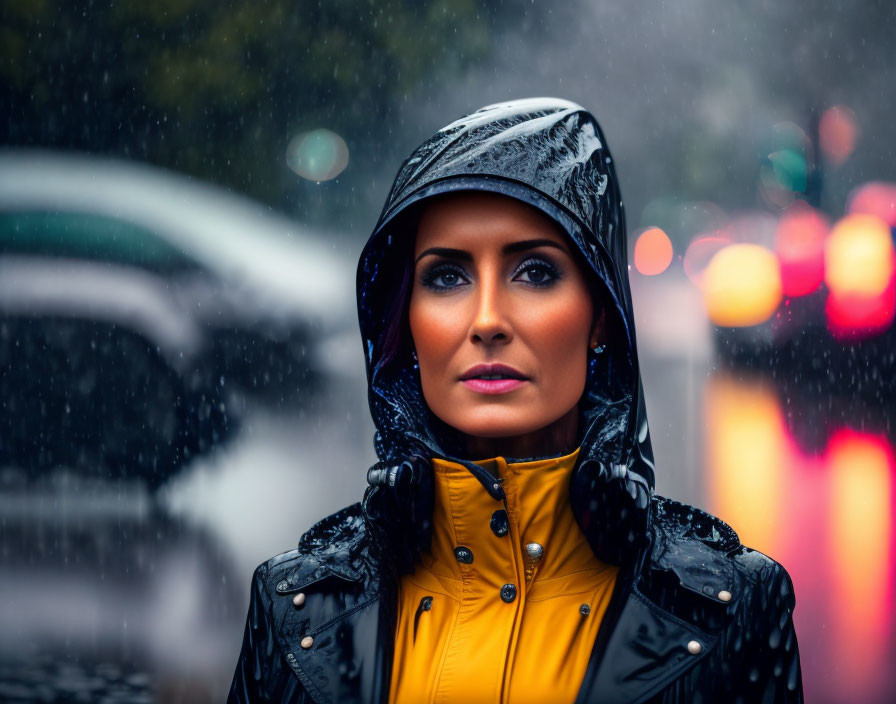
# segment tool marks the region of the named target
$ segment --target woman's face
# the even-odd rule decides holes
[[[575,434],[576,408],[585,386],[588,348],[599,341],[601,321],[593,322],[594,309],[585,278],[558,226],[539,211],[510,197],[485,193],[460,193],[436,199],[427,206],[419,223],[414,252],[414,277],[409,310],[410,329],[416,350],[424,398],[432,412],[446,424],[473,438],[514,439],[571,420]]]

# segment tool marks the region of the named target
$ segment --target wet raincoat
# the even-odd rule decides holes
[[[801,672],[793,622],[794,594],[787,572],[770,558],[741,545],[735,532],[718,518],[654,493],[654,465],[640,379],[628,277],[625,219],[613,162],[597,121],[579,105],[556,99],[528,99],[490,106],[448,125],[419,147],[403,164],[358,266],[358,309],[365,350],[378,464],[369,470],[365,499],[317,523],[301,539],[298,548],[263,563],[255,572],[244,639],[230,694],[230,702],[388,702],[399,577],[413,570],[415,556],[429,548],[432,533],[433,481],[431,458],[439,457],[464,463],[499,509],[503,499],[501,485],[482,467],[457,456],[451,433],[426,407],[406,335],[390,334],[390,321],[403,314],[400,282],[413,234],[413,213],[422,199],[458,190],[491,191],[524,201],[553,218],[571,238],[598,285],[612,333],[603,354],[590,355],[586,388],[580,403],[580,450],[568,489],[575,518],[598,559],[620,567],[611,599],[597,633],[576,702],[624,703],[655,702],[802,702]]]

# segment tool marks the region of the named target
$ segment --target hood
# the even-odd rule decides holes
[[[376,429],[375,448],[381,463],[369,473],[370,484],[395,487],[405,466],[405,484],[426,483],[424,466],[433,455],[459,460],[441,424],[426,407],[410,346],[387,332],[396,316],[406,316],[407,286],[399,283],[408,264],[420,201],[437,195],[462,190],[490,191],[515,198],[541,210],[560,225],[583,257],[602,293],[610,333],[604,354],[590,355],[586,388],[580,404],[580,455],[571,486],[574,513],[599,557],[619,565],[646,534],[646,520],[654,484],[653,461],[638,364],[633,312],[628,277],[627,246],[624,212],[613,161],[598,123],[587,110],[571,102],[550,98],[532,98],[487,106],[446,126],[417,148],[401,166],[377,224],[359,260],[357,283],[359,322],[365,349],[370,409]],[[478,466],[465,462],[496,500],[502,499],[500,487]],[[411,512],[416,523],[426,522],[426,505]],[[406,486],[396,508],[403,510],[410,499]]]

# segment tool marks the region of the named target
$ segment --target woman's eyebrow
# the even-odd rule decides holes
[[[504,246],[502,249],[502,254],[510,254],[545,246],[555,248],[567,253],[569,252],[565,246],[553,240],[547,239],[534,239],[529,240],[514,242]],[[466,261],[472,261],[473,257],[471,253],[465,250],[441,247],[433,247],[425,250],[415,259],[415,263],[419,262],[423,257],[431,255],[439,256]]]
[[[562,244],[550,239],[535,239],[515,242],[506,245],[501,249],[504,254],[514,253],[540,247],[552,247],[568,253],[567,248]]]
[[[433,255],[462,260],[463,261],[472,261],[473,259],[472,254],[467,251],[458,249],[439,247],[434,247],[425,250],[416,258],[415,263],[419,262],[423,257]]]

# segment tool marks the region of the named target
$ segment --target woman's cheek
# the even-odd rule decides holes
[[[456,349],[456,343],[453,339],[457,336],[456,325],[452,325],[452,320],[439,306],[427,301],[423,301],[411,306],[409,313],[409,320],[417,354],[419,368],[425,397],[430,405],[438,405],[438,401],[448,388],[447,379],[450,373],[452,350]]]
[[[563,396],[566,389],[572,397],[580,384],[584,390],[590,329],[591,311],[590,299],[586,301],[573,299],[543,310],[541,315],[530,320],[528,336],[536,350],[546,386],[559,396]],[[558,399],[561,405],[566,405],[567,399]]]
[[[444,342],[452,336],[452,330],[455,325],[451,315],[447,315],[444,307],[433,301],[424,300],[410,308],[409,319],[412,333],[419,356],[422,351],[427,356],[438,351],[444,347]]]

